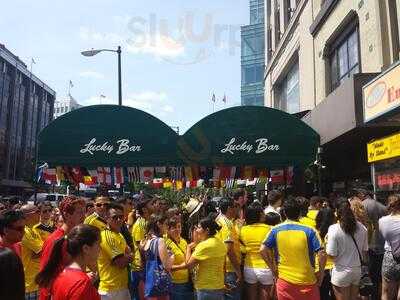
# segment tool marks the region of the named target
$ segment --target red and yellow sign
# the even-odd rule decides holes
[[[400,64],[398,64],[391,69],[363,88],[363,92],[364,120],[366,122],[373,120],[375,118],[400,106]]]
[[[387,159],[400,156],[400,133],[394,135],[368,143],[367,146],[368,162],[373,162]]]

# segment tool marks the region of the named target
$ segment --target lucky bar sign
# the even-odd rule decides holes
[[[228,153],[232,155],[233,155],[237,152],[244,152],[249,153],[254,152],[255,154],[259,154],[263,153],[267,151],[278,151],[280,150],[280,146],[275,144],[270,144],[268,139],[266,138],[260,138],[255,140],[254,143],[250,143],[247,141],[241,142],[243,143],[237,142],[236,138],[231,138],[229,142],[224,145],[225,147],[219,151],[222,153]]]
[[[130,152],[138,152],[142,151],[142,146],[131,143],[129,139],[121,139],[117,140],[115,145],[107,141],[103,143],[96,143],[96,138],[92,138],[91,140],[80,149],[80,153],[85,154],[93,155],[97,152],[104,152],[110,154],[115,152],[115,154],[120,155]]]

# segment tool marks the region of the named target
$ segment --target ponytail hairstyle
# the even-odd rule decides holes
[[[338,205],[337,212],[337,214],[339,221],[340,226],[345,233],[350,235],[352,236],[356,232],[357,226],[357,222],[354,214],[351,208],[350,204],[347,200],[342,202]]]
[[[59,239],[54,242],[48,262],[46,264],[36,277],[36,283],[41,287],[49,287],[51,283],[63,269],[62,263],[65,259],[63,251],[64,248],[73,260],[82,253],[82,249],[84,245],[92,246],[98,241],[100,240],[100,233],[99,229],[90,225],[82,224],[73,228],[68,235]]]
[[[335,215],[334,210],[329,207],[324,208],[320,209],[316,217],[316,229],[317,229],[319,233],[321,238],[324,239],[328,231],[329,226],[330,226],[335,223]]]
[[[211,237],[215,235],[221,228],[216,222],[215,220],[209,217],[207,217],[200,220],[199,224],[202,228],[204,230],[208,231],[208,237]]]

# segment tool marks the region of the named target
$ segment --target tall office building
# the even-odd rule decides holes
[[[27,188],[30,186],[28,182],[32,180],[34,171],[36,153],[37,137],[40,131],[52,120],[53,116],[54,101],[56,93],[48,86],[28,70],[27,65],[7,49],[4,45],[0,44],[0,191],[7,193],[15,192],[15,188]]]
[[[265,57],[265,47],[264,0],[250,0],[250,25],[242,26],[241,31],[241,105],[257,105],[264,106],[264,79]]]

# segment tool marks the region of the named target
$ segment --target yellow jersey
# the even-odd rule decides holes
[[[262,269],[268,268],[267,265],[259,253],[261,245],[266,238],[267,234],[271,231],[271,226],[260,223],[248,225],[242,227],[240,234],[240,241],[243,243],[245,251],[245,258],[244,265],[251,268]]]
[[[118,267],[113,264],[113,260],[120,256],[125,254],[127,250],[127,245],[125,240],[121,233],[114,232],[108,229],[104,229],[106,230],[101,231],[101,236],[100,251],[98,261],[98,266],[100,281],[99,287],[99,291],[106,292],[116,291],[128,288],[128,268],[122,268],[124,269]]]
[[[207,289],[224,289],[224,268],[226,253],[226,248],[224,244],[219,238],[211,237],[206,240],[199,243],[195,248],[194,252],[192,253],[192,257],[198,261],[198,264],[194,281],[194,285],[196,290]]]
[[[185,262],[185,258],[186,254],[187,244],[186,240],[181,237],[179,243],[177,243],[171,239],[169,238],[165,238],[165,242],[168,249],[173,253],[175,258],[174,261],[174,265],[179,265]],[[188,269],[180,269],[182,270],[172,271],[172,279],[173,283],[182,284],[180,283],[185,283],[189,282],[189,273]]]
[[[233,243],[234,253],[240,266],[241,260],[241,252],[239,238],[238,229],[235,223],[227,218],[227,217],[221,214],[216,218],[216,222],[221,226],[221,230],[215,235],[224,243]],[[226,258],[226,272],[236,272],[228,256]]]
[[[39,290],[38,286],[35,282],[35,276],[39,273],[40,267],[40,254],[42,250],[43,245],[43,241],[41,238],[39,233],[33,228],[25,226],[25,230],[23,238],[21,244],[21,259],[23,264],[25,276],[25,287],[26,293],[34,292]]]
[[[317,210],[309,210],[306,216],[299,219],[299,222],[304,225],[310,226],[315,229],[316,229],[316,218],[319,211]]]
[[[43,224],[44,223],[37,223],[33,228],[40,236],[43,242],[46,240],[49,235],[55,231],[55,226]]]
[[[99,230],[103,230],[107,228],[107,222],[100,217],[97,213],[93,213],[85,218],[84,223],[84,224],[91,225],[98,228]]]
[[[135,271],[139,271],[143,270],[142,260],[141,257],[140,250],[138,246],[140,243],[140,241],[144,240],[147,229],[147,226],[148,222],[143,217],[139,217],[136,221],[132,227],[132,238],[136,246],[134,250],[134,260],[132,263],[132,270]]]
[[[316,283],[315,268],[315,253],[324,248],[323,247],[318,234],[313,228],[291,220],[288,220],[272,228],[263,244],[269,248],[274,250],[277,257],[279,278],[293,284],[304,285],[311,285]]]

